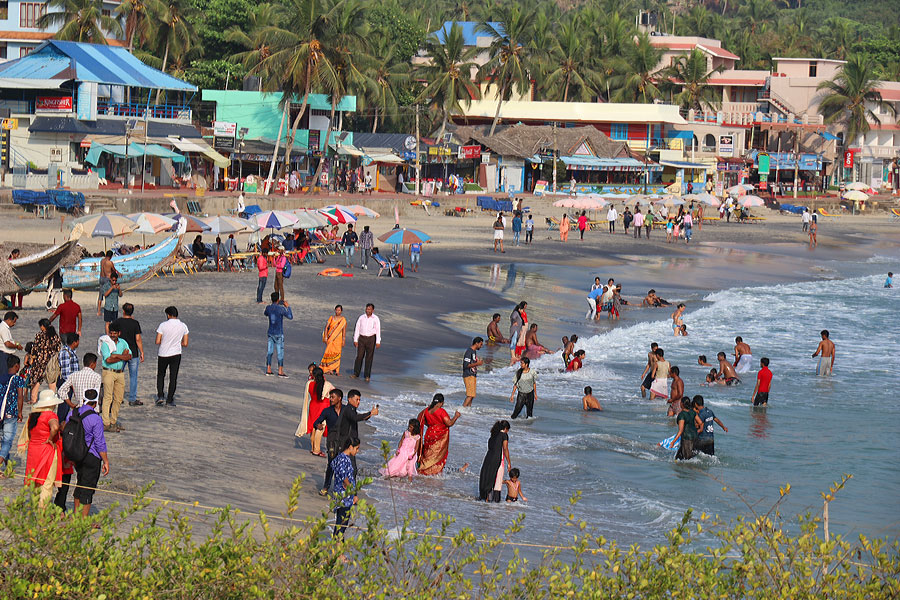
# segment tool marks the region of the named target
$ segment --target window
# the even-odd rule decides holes
[[[611,127],[611,139],[616,140],[628,140],[628,124],[614,123]]]
[[[101,12],[103,17],[110,17],[111,15],[111,11],[108,9],[103,9]]]
[[[23,46],[19,48],[19,56],[20,58],[26,56],[31,53],[31,52],[34,48],[34,46]]]
[[[702,151],[707,152],[715,152],[716,148],[716,140],[714,134],[705,134],[703,142]]]
[[[20,27],[27,28],[38,28],[38,21],[44,13],[46,9],[45,3],[24,2],[20,4]]]
[[[4,60],[8,58],[7,49],[7,43],[5,42],[0,42],[0,59]]]
[[[813,78],[818,76],[817,75],[817,63],[815,62],[810,62],[809,65],[809,77]]]
[[[8,20],[8,0],[2,0],[0,3],[0,20]]]

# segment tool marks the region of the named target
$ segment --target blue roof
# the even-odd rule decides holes
[[[0,65],[0,77],[42,80],[59,79],[143,88],[189,91],[197,91],[195,86],[150,67],[135,57],[125,48],[112,46],[52,40],[48,40],[24,57]]]
[[[439,30],[433,32],[441,43],[445,43],[448,34],[454,23],[462,29],[464,44],[466,46],[476,46],[478,37],[489,37],[488,34],[475,32],[480,22],[472,21],[446,21]],[[503,33],[503,24],[500,22],[489,22],[488,24],[500,32]]]

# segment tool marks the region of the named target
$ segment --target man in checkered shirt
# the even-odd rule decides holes
[[[64,400],[65,404],[71,409],[79,407],[83,404],[84,392],[88,389],[95,389],[99,392],[101,385],[101,376],[95,370],[98,358],[96,354],[92,353],[86,353],[83,359],[84,368],[71,374],[57,392],[59,397]],[[73,390],[72,399],[69,398],[69,390]],[[95,411],[99,412],[99,408],[95,406]]]
[[[71,375],[79,370],[79,362],[75,350],[79,347],[80,337],[77,333],[66,333],[62,335],[63,346],[59,353],[60,376],[57,381],[57,386],[59,389],[62,385]],[[57,415],[61,422],[64,422],[69,412],[69,404],[65,403],[66,396],[63,403],[57,406]]]

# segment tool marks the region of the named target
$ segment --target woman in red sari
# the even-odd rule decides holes
[[[443,471],[449,452],[449,428],[453,426],[460,417],[460,413],[456,411],[452,419],[443,408],[444,396],[439,393],[434,396],[432,403],[417,416],[423,432],[427,425],[427,431],[422,438],[422,446],[419,452],[419,467],[418,472],[423,475],[434,475],[439,474]]]
[[[312,377],[306,386],[301,421],[295,434],[298,438],[309,434],[311,443],[311,454],[323,457],[325,456],[320,446],[323,435],[327,435],[327,431],[318,430],[313,427],[313,423],[317,420],[321,413],[330,403],[328,395],[334,386],[325,380],[324,373],[320,367],[314,367]]]
[[[43,390],[38,401],[33,407],[19,441],[19,455],[27,452],[25,476],[24,482],[26,486],[33,485],[40,487],[40,505],[45,505],[50,499],[54,486],[59,486],[62,479],[62,466],[61,445],[59,441],[60,426],[55,409],[62,402],[52,390]]]

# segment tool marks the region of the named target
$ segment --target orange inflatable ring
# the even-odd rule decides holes
[[[330,277],[334,277],[343,276],[343,271],[339,269],[335,268],[330,268],[319,272],[318,275],[323,276]]]

